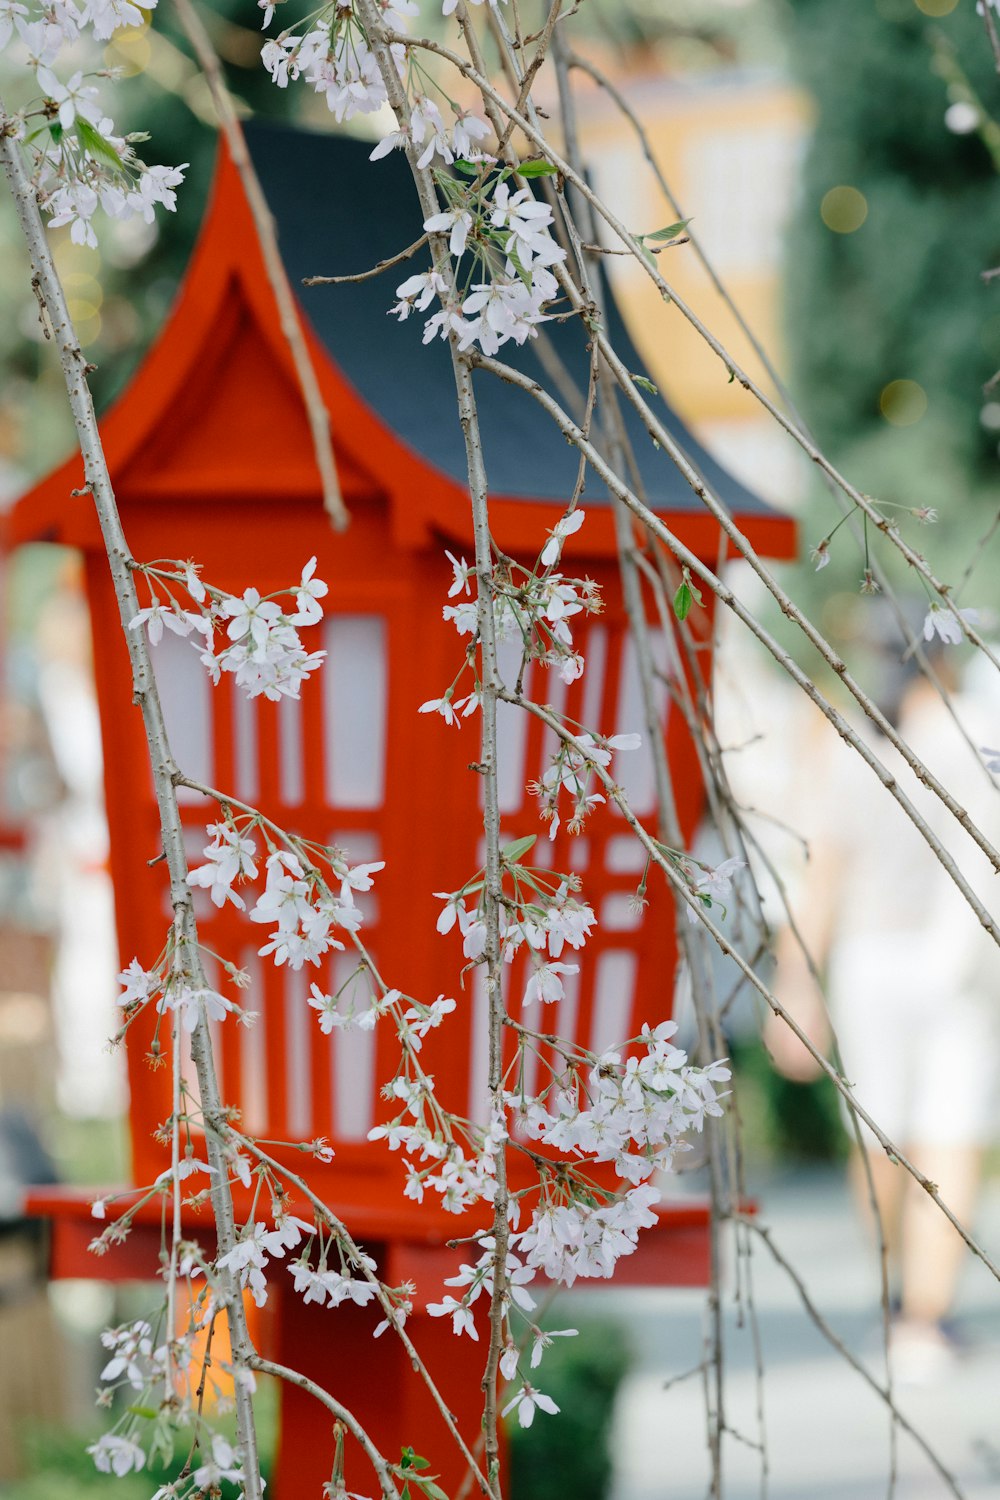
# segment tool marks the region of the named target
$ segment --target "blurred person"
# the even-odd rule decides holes
[[[821,721],[827,736],[802,745],[814,794],[809,860],[798,923],[806,948],[826,981],[830,1017],[799,941],[787,927],[779,939],[775,994],[818,1048],[829,1055],[832,1022],[846,1080],[879,1128],[932,1181],[961,1224],[970,1225],[977,1206],[984,1149],[995,1133],[1000,1072],[1000,951],[915,826],[861,758]],[[965,1243],[932,1200],[859,1121],[868,1172],[855,1144],[851,1178],[864,1212],[869,1215],[872,1191],[881,1218],[894,1306],[890,1353],[897,1378],[923,1383],[944,1374],[956,1352],[950,1325]],[[882,707],[904,739],[996,846],[1000,838],[1000,797],[978,752],[985,739],[996,741],[1000,711],[989,715],[981,694],[954,693],[956,647],[935,651],[932,666],[972,744],[966,739],[933,684],[909,662]],[[925,790],[890,743],[867,727],[859,729],[944,845],[992,915],[1000,911],[996,876],[986,858],[935,795]],[[801,1082],[816,1077],[820,1068],[783,1020],[770,1015],[764,1038],[779,1071]]]

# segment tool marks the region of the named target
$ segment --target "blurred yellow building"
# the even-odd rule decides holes
[[[619,85],[633,111],[644,122],[651,151],[710,263],[757,337],[781,370],[780,291],[784,231],[797,191],[798,167],[811,119],[808,100],[782,78],[734,70],[710,75],[632,77]],[[618,300],[653,377],[680,413],[725,465],[770,501],[793,506],[804,486],[800,455],[753,398],[730,379],[724,364],[676,307],[665,305],[652,281],[632,258],[607,257]],[[577,72],[584,149],[599,192],[631,231],[647,234],[677,221],[631,125],[608,94]],[[667,249],[657,258],[662,275],[727,349],[772,395],[774,389],[736,318],[711,281],[692,244]]]

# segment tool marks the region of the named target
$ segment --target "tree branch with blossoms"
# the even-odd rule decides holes
[[[180,814],[171,780],[173,765],[148,649],[142,635],[128,628],[139,612],[128,547],[121,528],[86,377],[86,361],[73,329],[36,202],[40,189],[27,178],[17,142],[21,130],[0,104],[0,154],[31,258],[34,288],[46,311],[58,351],[84,462],[86,481],[95,503],[129,645],[135,697],[141,711],[154,778],[175,923],[177,972],[189,987],[180,991],[194,996],[208,991],[194,927]],[[213,1171],[212,1202],[221,1253],[230,1250],[235,1232],[232,1201],[218,1139],[226,1131],[206,1013],[199,1006],[193,1026],[189,1026],[191,1057],[197,1071],[202,1110],[216,1130],[208,1145]],[[244,1490],[248,1500],[258,1500],[261,1490],[251,1394],[244,1381],[236,1379],[236,1401]],[[221,1285],[236,1366],[244,1365],[250,1348],[243,1303],[224,1274]],[[172,1066],[179,1070],[181,1060],[175,1056]]]

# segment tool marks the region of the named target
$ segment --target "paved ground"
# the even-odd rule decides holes
[[[890,1495],[889,1422],[884,1404],[828,1345],[802,1311],[797,1292],[762,1248],[754,1255],[753,1274],[765,1371],[763,1395],[769,1474],[762,1486],[760,1455],[730,1439],[726,1456],[726,1500],[877,1500]],[[638,1290],[586,1293],[586,1309],[617,1314],[630,1326],[637,1354],[636,1366],[621,1393],[617,1415],[617,1474],[613,1500],[702,1500],[708,1481],[703,1394],[697,1377],[664,1390],[665,1382],[697,1365],[701,1357],[703,1296],[695,1291]],[[816,1305],[845,1343],[877,1374],[880,1359],[877,1275],[873,1256],[857,1224],[841,1173],[826,1170],[781,1174],[755,1184],[763,1221],[773,1228],[775,1240],[806,1281]],[[984,1268],[969,1258],[958,1313],[958,1327],[969,1348],[947,1377],[928,1387],[899,1389],[899,1405],[935,1448],[968,1500],[1000,1497],[1000,1288]],[[752,1439],[759,1433],[752,1339],[730,1305],[726,1318],[729,1348],[728,1410],[731,1423]],[[904,1432],[898,1440],[898,1477],[893,1500],[928,1500],[953,1493]],[[1000,1181],[989,1187],[978,1230],[987,1252],[1000,1255]]]

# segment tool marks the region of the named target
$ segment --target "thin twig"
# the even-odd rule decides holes
[[[407,248],[393,256],[379,262],[364,272],[346,275],[331,276],[315,275],[303,278],[302,285],[309,287],[321,285],[329,285],[357,283],[372,279],[410,258],[428,242],[428,236],[425,232]]]
[[[744,1216],[742,1220],[748,1231],[756,1235],[766,1246],[776,1263],[786,1274],[797,1292],[805,1310],[818,1330],[843,1359],[851,1366],[890,1409],[894,1422],[911,1437],[928,1459],[956,1500],[964,1500],[963,1493],[956,1481],[922,1433],[905,1415],[896,1404],[890,1388],[879,1383],[828,1324],[812,1300],[802,1279],[794,1267],[777,1247],[769,1230],[755,1218]]]

